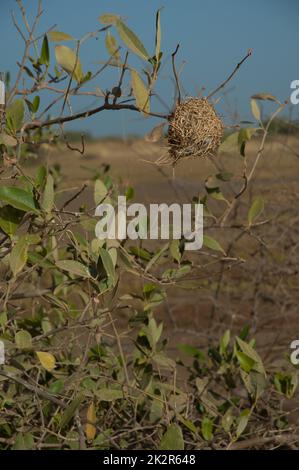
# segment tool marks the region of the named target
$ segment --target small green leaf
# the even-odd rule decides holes
[[[50,61],[50,56],[49,45],[47,35],[45,35],[43,40],[41,52],[39,61],[41,65],[42,64],[48,66]]]
[[[252,346],[244,341],[238,337],[237,336],[236,341],[242,352],[244,353],[255,362],[253,369],[261,373],[265,376],[266,376],[266,374],[261,357],[259,355]]]
[[[15,442],[12,448],[14,450],[30,450],[34,448],[34,439],[32,434],[30,433],[18,433],[16,437]]]
[[[17,99],[7,108],[6,113],[6,117],[8,128],[11,131],[15,133],[16,132],[21,129],[23,122],[25,109],[24,108],[24,101],[21,99]]]
[[[80,83],[84,77],[80,60],[76,53],[67,46],[59,45],[55,47],[55,54],[57,62],[68,74],[73,75],[76,81]]]
[[[220,341],[220,354],[222,354],[223,355],[226,351],[230,341],[230,330],[226,330]]]
[[[159,9],[156,14],[156,26],[155,45],[155,54],[157,62],[159,62],[161,49],[161,28],[160,15],[161,9]]]
[[[268,93],[259,93],[254,95],[250,98],[257,100],[263,100],[274,101],[278,103],[279,103],[279,100],[274,96]]]
[[[197,348],[189,344],[180,344],[179,346],[178,344],[178,349],[188,355],[192,357],[195,357],[203,361],[207,360],[203,352]]]
[[[119,35],[129,49],[134,53],[143,59],[143,60],[148,61],[150,57],[141,41],[139,39],[132,30],[129,29],[122,21],[118,19],[116,22],[116,27]]]
[[[53,178],[51,174],[48,174],[45,187],[41,204],[42,209],[49,214],[52,210],[54,205],[54,182]]]
[[[252,113],[256,120],[260,122],[261,120],[261,115],[259,107],[255,99],[251,99],[251,109]]]
[[[19,330],[15,335],[15,342],[18,348],[23,349],[30,349],[32,346],[32,338],[29,332],[25,330]]]
[[[20,188],[16,187],[12,187],[2,186],[0,189],[0,200],[5,202],[17,209],[27,212],[33,212],[38,213],[37,204],[32,194]]]
[[[118,45],[115,37],[108,31],[105,40],[105,44],[109,55],[114,57],[117,62],[120,60],[120,55],[118,49]]]
[[[169,245],[167,243],[159,250],[158,251],[152,258],[147,265],[145,269],[145,272],[148,272],[155,264],[166,251],[167,250]]]
[[[13,276],[16,276],[24,267],[27,261],[28,249],[29,244],[27,239],[26,236],[22,236],[13,247],[9,257],[9,260],[10,268],[13,274]]]
[[[114,286],[116,279],[115,268],[111,257],[108,251],[101,247],[99,249],[99,255],[108,278],[112,283]]]
[[[126,198],[127,201],[133,199],[134,197],[134,188],[132,187],[128,187],[126,190],[125,194]]]
[[[203,245],[215,251],[219,251],[226,255],[225,251],[224,250],[221,246],[218,241],[211,237],[206,235],[204,235],[203,238]]]
[[[61,429],[65,427],[71,420],[74,416],[81,403],[83,399],[83,395],[78,395],[80,396],[75,397],[68,407],[65,410],[61,418],[60,425]]]
[[[97,179],[95,183],[94,190],[94,201],[96,205],[98,205],[104,202],[105,198],[106,197],[108,192],[107,188],[103,182],[99,179]]]
[[[171,256],[172,254],[173,259],[180,263],[181,258],[180,245],[180,240],[172,240],[170,243],[169,248]]]
[[[38,111],[40,103],[40,97],[37,95],[36,95],[33,100],[32,103],[32,110],[35,114]]]
[[[6,205],[0,208],[0,227],[5,233],[11,237],[14,235],[24,215],[24,212],[9,205]]]
[[[201,430],[203,438],[207,441],[209,441],[212,439],[213,435],[213,422],[210,418],[206,417],[204,417],[201,424]]]
[[[218,151],[221,152],[230,153],[235,150],[237,149],[238,144],[238,140],[239,132],[236,132],[229,134],[223,141],[219,147]]]
[[[298,383],[298,378],[296,373],[292,374],[287,374],[279,372],[275,374],[274,379],[274,384],[277,390],[281,393],[285,395],[288,399],[292,398],[293,395],[297,387]]]
[[[145,85],[143,81],[135,70],[131,70],[131,81],[133,92],[136,102],[136,106],[141,110],[147,113],[151,112],[150,111],[150,105],[149,92]]]
[[[56,266],[60,269],[68,272],[71,274],[81,277],[86,278],[90,278],[91,276],[88,267],[77,261],[71,260],[61,260],[56,262]]]
[[[97,390],[97,397],[102,401],[108,402],[112,402],[121,399],[123,399],[123,392],[120,390],[104,388]]]
[[[57,31],[52,31],[48,33],[48,38],[49,36],[50,41],[56,42],[65,41],[71,41],[75,39],[71,36],[63,32]]]
[[[242,369],[246,372],[248,373],[252,370],[254,365],[255,365],[255,361],[244,353],[240,351],[236,351],[236,356]]]
[[[170,425],[165,433],[162,438],[159,446],[159,450],[184,450],[184,445],[183,434],[181,429],[179,425],[173,423],[173,424]]]
[[[238,420],[237,432],[236,433],[238,438],[243,433],[247,426],[249,420],[250,414],[250,409],[244,409],[240,414]]]
[[[174,360],[168,357],[162,353],[155,353],[153,357],[154,362],[160,366],[161,367],[170,370],[174,370],[176,366],[176,364]]]
[[[119,16],[113,14],[107,13],[109,14],[104,14],[99,17],[99,21],[103,24],[115,24],[119,18]]]
[[[248,215],[248,221],[250,227],[256,218],[257,219],[264,209],[264,201],[261,197],[257,197],[253,202],[252,205],[249,210]]]

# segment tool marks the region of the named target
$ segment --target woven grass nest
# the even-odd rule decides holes
[[[223,124],[220,118],[217,114],[212,104],[205,98],[189,98],[176,106],[174,113],[169,121],[168,136],[168,163],[175,165],[181,160],[187,158],[199,158],[213,156],[216,152],[221,142],[223,134]]]

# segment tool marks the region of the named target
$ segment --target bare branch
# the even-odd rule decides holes
[[[241,66],[252,54],[252,49],[249,49],[245,57],[238,63],[233,71],[225,81],[221,84],[213,91],[207,96],[207,99],[209,99],[213,96],[219,91],[226,86],[226,85],[233,77]]]

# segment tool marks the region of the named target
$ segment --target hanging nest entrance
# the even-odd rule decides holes
[[[177,105],[173,114],[169,121],[168,136],[168,163],[172,163],[174,167],[180,160],[187,158],[199,158],[213,156],[216,152],[221,142],[223,134],[223,124],[220,118],[217,114],[212,104],[205,98],[190,98]]]

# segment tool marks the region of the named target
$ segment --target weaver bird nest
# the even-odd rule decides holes
[[[190,98],[176,106],[174,113],[169,121],[168,136],[168,147],[169,163],[176,164],[182,159],[187,158],[207,157],[215,154],[220,144],[223,134],[223,125],[212,104],[205,98]]]

